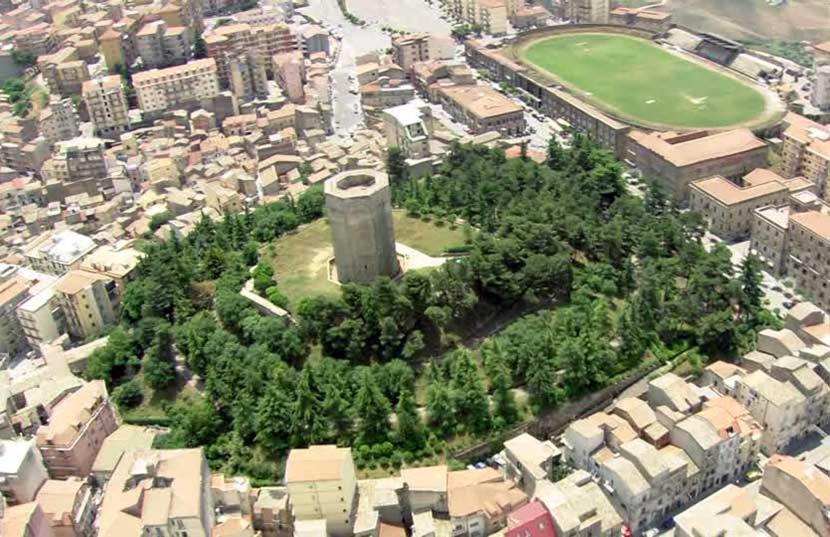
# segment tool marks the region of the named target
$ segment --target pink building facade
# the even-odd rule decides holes
[[[41,426],[36,433],[36,443],[41,453],[46,468],[53,479],[64,479],[70,476],[85,477],[90,473],[92,466],[104,440],[119,427],[117,414],[108,396],[104,381],[96,380],[86,384],[77,391],[69,395],[55,406],[47,425]]]
[[[508,524],[505,537],[556,537],[556,532],[552,518],[544,504],[537,500],[535,500],[514,511],[508,515]]]

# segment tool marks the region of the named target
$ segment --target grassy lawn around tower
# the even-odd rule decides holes
[[[282,237],[270,245],[263,248],[262,253],[274,269],[279,288],[289,301],[289,310],[294,310],[302,298],[320,295],[335,297],[339,296],[339,287],[328,279],[328,261],[334,256],[330,227],[326,219],[320,219]],[[401,210],[394,210],[393,215],[396,241],[429,255],[438,256],[449,247],[464,244],[463,230],[459,227],[452,229],[447,225],[440,226],[408,216]]]
[[[765,99],[759,91],[737,79],[671,53],[646,40],[625,35],[596,33],[577,33],[550,37],[525,45],[519,52],[522,59],[570,87],[576,94],[620,115],[641,123],[684,128],[713,128],[734,126],[754,121],[763,115],[765,110]]]

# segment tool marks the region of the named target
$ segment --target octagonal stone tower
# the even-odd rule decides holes
[[[400,271],[396,253],[389,182],[387,174],[369,169],[358,169],[340,173],[326,181],[325,188],[327,215],[332,230],[337,276],[340,283],[356,282],[369,283],[379,276],[394,276]]]

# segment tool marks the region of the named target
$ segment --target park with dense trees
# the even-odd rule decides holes
[[[382,277],[370,285],[344,284],[338,298],[309,296],[295,304],[279,303],[291,311],[297,323],[260,315],[238,291],[251,278],[255,292],[281,302],[280,276],[260,261],[260,251],[275,239],[323,216],[324,199],[318,186],[299,196],[215,221],[203,219],[188,237],[146,242],[137,277],[126,287],[120,325],[110,333],[109,343],[92,355],[85,375],[106,380],[115,401],[125,410],[140,404],[147,390],[163,391],[176,383],[177,355],[204,384],[203,394],[179,398],[167,407],[165,419],[172,431],[161,440],[163,446],[205,446],[210,464],[266,482],[277,475],[277,463],[289,448],[324,442],[353,445],[357,464],[368,471],[438,460],[453,446],[487,437],[598,388],[647,361],[664,360],[688,348],[702,357],[731,359],[750,348],[759,329],[778,322],[764,307],[758,260],[751,257],[736,271],[726,248],[703,249],[701,223],[693,214],[678,212],[659,187],[650,188],[644,201],[627,193],[620,164],[607,152],[578,134],[569,149],[551,142],[546,164],[522,158],[507,160],[502,150],[455,143],[439,169],[427,178],[410,179],[391,151],[389,168],[395,203],[417,217],[469,227],[468,255],[452,258],[435,270],[409,272],[396,282]],[[506,327],[475,349],[464,343],[478,336],[484,319],[503,321]]]

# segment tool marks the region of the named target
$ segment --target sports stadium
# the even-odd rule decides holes
[[[553,87],[595,107],[616,120],[629,125],[661,130],[724,129],[740,127],[756,128],[772,123],[780,117],[783,108],[777,96],[752,78],[725,66],[739,54],[732,43],[710,36],[697,47],[705,52],[685,50],[664,39],[656,39],[652,33],[627,27],[607,25],[599,26],[588,25],[551,28],[525,33],[510,44],[494,52],[512,62],[525,80],[531,80],[540,87]],[[712,49],[723,53],[721,57],[710,54]]]

